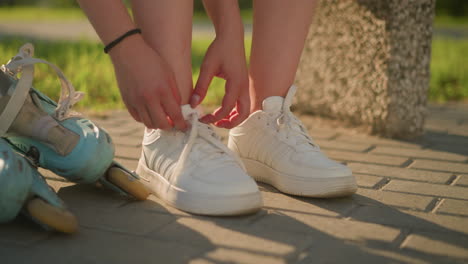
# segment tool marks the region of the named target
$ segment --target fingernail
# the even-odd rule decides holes
[[[191,97],[190,101],[190,105],[193,107],[197,106],[198,102],[199,104],[200,96],[196,94],[195,94]]]

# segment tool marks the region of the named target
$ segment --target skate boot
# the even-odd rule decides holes
[[[140,200],[145,200],[150,193],[138,180],[138,176],[113,161],[114,153],[114,147],[110,136],[101,128],[97,126],[91,121],[82,117],[77,113],[70,111],[70,107],[81,99],[83,94],[76,91],[57,66],[40,59],[32,58],[33,48],[32,44],[27,44],[20,48],[19,53],[3,66],[0,72],[0,136],[5,137],[24,154],[37,162],[39,166],[47,169],[71,181],[78,183],[92,183],[99,182],[103,185],[122,193],[131,195]],[[34,68],[35,63],[44,63],[49,65],[54,69],[61,81],[62,91],[58,104],[32,87]],[[16,77],[21,71],[21,79]]]
[[[31,163],[31,162],[16,152],[10,144],[5,140],[0,138],[0,224],[12,220],[22,211],[28,216],[43,227],[66,233],[74,233],[77,229],[77,222],[75,217],[66,208],[64,204],[47,184],[42,176]]]

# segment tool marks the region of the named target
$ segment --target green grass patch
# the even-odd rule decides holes
[[[457,17],[445,15],[441,14],[442,15],[436,15],[434,21],[434,26],[437,28],[451,28],[464,29],[468,29],[468,17]]]
[[[86,17],[80,8],[57,8],[23,7],[0,7],[0,21],[19,21],[23,22],[58,21],[62,21],[85,20]]]
[[[439,102],[468,100],[468,40],[449,39],[439,38],[434,38],[432,45],[431,74],[429,97],[430,100]]]
[[[44,22],[67,21],[87,20],[87,19],[83,11],[79,8],[58,8],[25,6],[27,7],[18,6],[16,7],[0,7],[0,21],[10,21],[33,22]],[[193,21],[196,23],[211,23],[210,19],[205,12],[199,11],[195,11],[193,17]],[[252,23],[252,10],[241,10],[241,16],[245,24],[246,23]],[[129,13],[131,14],[131,9],[129,9]]]
[[[102,52],[102,45],[97,43],[85,41],[74,42],[66,41],[33,41],[25,39],[3,37],[0,42],[0,64],[5,63],[16,54],[19,47],[26,42],[30,41],[35,45],[36,57],[45,59],[59,66],[73,83],[77,90],[85,92],[86,96],[76,107],[97,110],[124,108],[119,92],[109,57]],[[431,73],[429,96],[430,101],[444,102],[449,101],[462,101],[468,99],[468,68],[466,64],[466,58],[468,58],[468,40],[462,40],[434,38],[432,48]],[[57,100],[60,89],[60,84],[52,69],[44,65],[37,65],[35,76],[35,87]],[[192,61],[193,79],[195,84],[198,77],[201,64],[206,50],[211,42],[211,39],[203,38],[198,38],[193,40],[192,51]],[[220,103],[224,94],[224,81],[216,77],[209,89],[204,104],[212,106]],[[247,54],[250,53],[250,39],[246,39]]]
[[[18,48],[26,42],[32,42],[35,46],[35,57],[44,59],[55,64],[62,69],[65,74],[73,84],[77,90],[85,92],[86,94],[85,98],[77,104],[77,108],[85,108],[99,111],[100,110],[119,108],[124,108],[114,75],[112,64],[108,56],[102,52],[102,44],[86,41],[73,42],[67,41],[33,41],[22,38],[2,38],[0,44],[0,64],[6,63],[9,59],[17,53]],[[60,83],[53,70],[45,65],[37,64],[35,75],[34,86],[48,95],[57,100],[60,90]],[[212,40],[204,38],[202,39],[194,39],[192,47],[192,61],[193,79],[195,84],[198,77],[202,61],[207,48]],[[224,80],[215,77],[210,87],[206,98],[204,102],[205,105],[212,105],[219,104],[224,94]],[[250,39],[246,43],[248,53],[250,50]]]

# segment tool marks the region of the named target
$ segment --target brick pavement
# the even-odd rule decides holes
[[[350,166],[358,180],[359,190],[353,197],[327,200],[303,198],[284,195],[265,185],[260,186],[264,199],[264,208],[254,215],[239,217],[205,217],[191,215],[167,206],[154,196],[144,202],[137,202],[107,190],[93,186],[80,186],[60,180],[45,171],[49,182],[77,216],[80,223],[80,232],[73,236],[45,232],[21,217],[11,223],[0,226],[0,263],[240,263],[468,263],[468,105],[431,106],[425,137],[416,141],[408,142],[365,136],[359,129],[339,128],[332,122],[305,116],[301,117],[317,142],[328,155]],[[116,111],[96,120],[112,134],[117,148],[117,160],[130,168],[135,169],[139,155],[142,126],[132,121],[124,111]],[[225,138],[226,131],[219,131]]]

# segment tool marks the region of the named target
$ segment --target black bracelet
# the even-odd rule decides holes
[[[133,29],[127,32],[113,41],[108,44],[104,47],[104,51],[106,54],[115,46],[123,40],[129,36],[136,34],[140,34],[142,33],[141,29],[135,28],[137,29]]]

